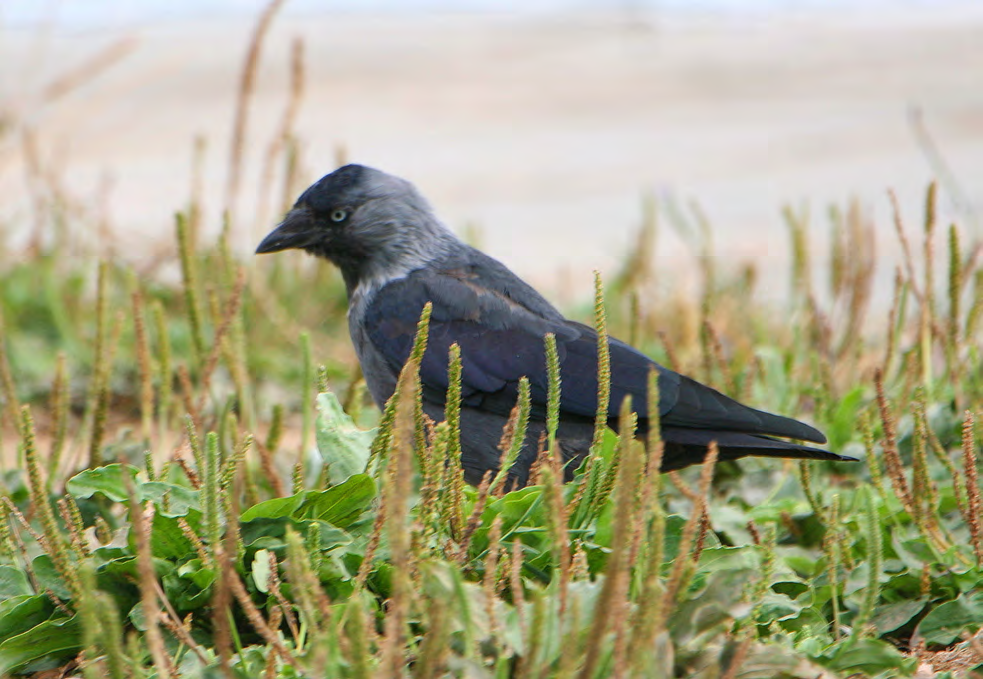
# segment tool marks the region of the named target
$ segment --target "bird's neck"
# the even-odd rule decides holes
[[[358,287],[361,279],[361,277],[357,272],[347,268],[340,268],[341,273],[344,281],[349,302],[351,302],[354,294]]]
[[[350,247],[343,250],[336,248],[329,252],[319,253],[334,263],[342,273],[350,303],[354,302],[356,297],[364,299],[389,282],[401,279],[415,271],[429,267],[453,257],[466,247],[441,225],[425,237],[391,241],[385,247],[371,248]]]

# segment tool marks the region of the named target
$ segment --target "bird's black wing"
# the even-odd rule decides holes
[[[428,301],[433,303],[427,349],[419,371],[426,398],[442,404],[447,388],[448,347],[458,343],[462,357],[462,398],[465,405],[506,415],[515,404],[520,377],[529,378],[533,405],[540,417],[546,404],[547,378],[544,337],[548,332],[556,335],[561,377],[561,414],[593,418],[597,409],[597,335],[592,328],[566,320],[538,294],[498,262],[475,251],[469,260],[442,268],[420,269],[379,289],[365,312],[365,324],[370,341],[394,371],[399,371],[410,355],[420,313]],[[822,433],[797,421],[748,408],[710,388],[663,367],[620,340],[610,338],[611,392],[609,416],[615,418],[624,398],[631,395],[633,407],[644,419],[647,413],[647,381],[650,370],[657,369],[660,394],[659,407],[662,426],[768,434],[824,442]]]

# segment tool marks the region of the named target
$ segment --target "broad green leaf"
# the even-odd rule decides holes
[[[19,635],[8,638],[0,644],[0,676],[7,676],[13,671],[49,658],[55,667],[75,655],[81,649],[81,635],[80,626],[76,617],[45,621]]]
[[[269,563],[269,551],[265,549],[259,549],[256,553],[252,562],[251,573],[252,578],[257,590],[265,594],[269,592],[269,579],[271,571]]]
[[[34,591],[29,582],[26,573],[16,568],[9,566],[0,566],[0,601],[13,597],[24,595],[33,595]]]
[[[71,597],[71,592],[67,584],[58,572],[51,558],[46,554],[42,554],[33,559],[32,564],[32,568],[37,579],[40,590],[51,590],[55,595],[64,600],[69,600]]]
[[[919,571],[927,564],[931,564],[935,562],[935,556],[929,546],[921,539],[915,539],[903,540],[896,533],[892,542],[892,546],[899,559],[911,570],[915,572]]]
[[[138,485],[138,494],[141,500],[151,500],[158,508],[158,513],[167,516],[175,517],[188,515],[189,510],[201,511],[200,492],[180,485],[160,482],[148,482]],[[162,508],[165,496],[167,500],[167,507],[166,511]]]
[[[507,539],[510,532],[520,525],[529,525],[544,526],[542,500],[543,487],[539,486],[529,486],[522,489],[510,492],[494,502],[489,503],[482,518],[482,525],[489,528],[496,514],[500,514],[502,518],[502,539]]]
[[[137,483],[137,468],[130,465],[122,465],[118,463],[83,471],[68,480],[66,484],[66,491],[76,498],[88,498],[98,493],[113,501],[118,502],[126,501],[129,497],[124,480],[124,471],[129,475],[135,487]]]
[[[328,469],[329,478],[332,484],[339,484],[353,476],[364,472],[369,455],[371,445],[377,433],[376,429],[366,431],[358,428],[352,419],[343,409],[334,393],[324,392],[317,395],[318,416],[316,426],[316,440],[318,449]]]
[[[917,658],[907,658],[896,648],[891,644],[885,641],[876,639],[864,639],[854,642],[849,640],[842,642],[829,653],[828,659],[824,664],[833,669],[846,674],[861,672],[872,675],[887,672],[885,671],[913,667],[918,663]]]
[[[875,608],[871,623],[876,629],[879,635],[894,631],[907,623],[921,612],[927,603],[925,599],[920,598],[912,600],[905,600],[879,605]]]
[[[792,632],[800,632],[802,637],[809,637],[821,643],[816,645],[821,648],[825,643],[829,643],[830,638],[828,634],[829,623],[824,615],[812,608],[804,608],[797,616],[784,618],[777,622],[782,629]]]
[[[778,622],[795,618],[799,615],[803,607],[785,596],[772,593],[766,593],[764,597],[755,604],[755,620],[759,623],[765,623],[774,621]]]
[[[104,565],[99,569],[99,576],[105,574],[114,577],[129,579],[134,585],[139,579],[139,565],[136,556],[129,556],[131,557],[122,558],[115,560]],[[152,557],[152,566],[157,577],[162,577],[170,573],[175,570],[175,564],[168,560],[155,557]]]
[[[932,610],[918,623],[914,634],[915,638],[922,638],[930,644],[948,645],[961,639],[963,632],[973,633],[983,625],[983,592],[978,592],[974,595],[962,595],[955,600],[943,603]]]
[[[177,518],[169,517],[158,513],[153,516],[151,527],[151,552],[154,557],[177,560],[189,558],[196,555],[194,546],[181,529]]]
[[[376,495],[375,482],[371,477],[365,474],[356,474],[343,482],[324,491],[310,493],[304,506],[296,518],[311,518],[327,522],[340,528],[346,528],[359,519],[363,512],[369,508]]]
[[[673,514],[666,517],[664,531],[665,539],[664,558],[667,562],[675,560],[678,555],[686,522],[686,518],[676,514]]]
[[[242,542],[247,548],[255,550],[266,549],[280,553],[286,546],[285,536],[288,527],[301,535],[307,535],[312,523],[317,526],[319,533],[319,541],[322,551],[327,551],[350,543],[352,539],[348,533],[324,521],[312,520],[299,520],[288,518],[269,519],[261,518],[242,524],[241,529]]]
[[[142,602],[138,602],[132,606],[127,616],[127,617],[136,629],[141,632],[145,632],[148,628]]]
[[[779,581],[771,584],[770,589],[779,594],[783,594],[791,599],[795,600],[800,595],[809,589],[809,585],[803,582],[795,581]]]
[[[20,595],[0,601],[0,642],[23,633],[49,618],[55,609],[50,599],[45,595],[36,595],[26,596]]]
[[[68,480],[66,490],[76,498],[88,498],[98,493],[115,502],[127,502],[129,498],[124,480],[124,473],[128,473],[132,481],[136,495],[141,501],[150,500],[158,507],[158,512],[170,516],[185,516],[191,509],[200,511],[199,492],[176,484],[160,482],[145,482],[138,480],[139,469],[134,466],[115,463],[108,465],[83,471]],[[165,496],[167,500],[167,510],[162,509]]]
[[[310,491],[304,491],[288,497],[271,499],[254,505],[241,514],[240,523],[246,523],[260,518],[274,519],[293,516],[296,511],[304,504]]]
[[[778,677],[785,679],[816,679],[823,676],[822,668],[804,658],[801,654],[790,648],[773,644],[754,643],[750,648],[740,667],[738,675],[742,679],[774,679]]]
[[[705,584],[698,596],[680,601],[671,612],[669,629],[675,641],[680,644],[688,643],[694,638],[722,625],[726,625],[734,618],[751,610],[750,604],[742,601],[743,593],[748,582],[757,575],[756,571],[749,569],[716,570],[707,574],[704,579]],[[747,610],[737,610],[740,606]]]
[[[832,414],[830,423],[825,432],[829,440],[830,450],[838,450],[848,443],[857,429],[857,419],[860,408],[863,404],[865,388],[861,386],[857,386],[841,398]]]
[[[192,559],[160,579],[167,597],[178,610],[187,611],[195,610],[209,604],[212,597],[211,586],[217,577],[214,570],[204,567],[199,559]]]

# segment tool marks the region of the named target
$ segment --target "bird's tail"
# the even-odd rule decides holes
[[[764,436],[733,432],[727,432],[680,428],[663,428],[662,435],[665,447],[661,469],[663,472],[676,470],[694,464],[700,464],[704,459],[711,441],[716,441],[719,451],[718,460],[731,460],[749,456],[840,461],[857,461],[855,458],[812,447]]]

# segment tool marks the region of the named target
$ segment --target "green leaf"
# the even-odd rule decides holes
[[[257,550],[264,549],[277,552],[282,552],[286,545],[285,536],[288,527],[301,535],[306,535],[310,529],[311,524],[316,525],[320,534],[319,543],[323,552],[351,543],[352,539],[348,533],[326,522],[315,520],[298,520],[290,518],[271,519],[261,518],[242,524],[241,533],[243,544],[249,549]]]
[[[50,590],[58,597],[64,600],[69,600],[72,596],[71,591],[67,584],[58,572],[51,558],[46,554],[41,554],[32,561],[32,568],[41,590]]]
[[[316,426],[316,440],[318,449],[328,469],[329,478],[332,484],[340,484],[353,476],[364,472],[368,459],[371,445],[378,429],[362,430],[357,427],[351,417],[344,411],[335,394],[326,391],[317,395],[318,416]]]
[[[920,598],[912,600],[904,600],[880,605],[875,608],[871,623],[876,629],[879,635],[894,631],[907,623],[922,611],[927,603],[925,599]]]
[[[481,523],[489,528],[496,514],[500,514],[502,518],[502,540],[506,539],[511,531],[522,525],[530,525],[541,526],[545,525],[542,503],[543,488],[539,486],[528,486],[528,487],[508,493],[501,498],[489,504],[486,509],[487,521],[484,515]]]
[[[138,495],[141,500],[151,500],[158,508],[158,513],[171,517],[186,516],[190,510],[201,511],[200,492],[180,485],[160,482],[147,482],[137,485]],[[162,509],[165,496],[167,500],[167,510]]]
[[[760,567],[761,559],[760,555],[757,551],[743,547],[726,547],[720,546],[716,536],[709,531],[704,541],[706,546],[701,553],[698,568],[699,572],[712,572],[726,570],[756,569]]]
[[[271,571],[269,563],[269,551],[265,549],[259,549],[256,553],[252,563],[251,572],[252,578],[257,590],[265,594],[269,592],[269,578]]]
[[[16,568],[9,566],[0,566],[0,601],[22,595],[33,595],[34,591],[29,582],[26,573]]]
[[[917,662],[917,658],[911,659],[905,658],[900,651],[888,642],[876,639],[863,639],[855,642],[845,641],[833,648],[825,664],[832,669],[839,671],[845,674],[852,672],[862,672],[868,674],[876,674],[891,670],[900,670],[908,666],[914,666]]]
[[[115,502],[121,502],[129,499],[124,482],[124,471],[129,474],[135,487],[137,483],[137,468],[130,465],[122,465],[117,463],[81,472],[67,481],[66,486],[66,491],[76,498],[88,498],[98,493]]]
[[[153,556],[163,559],[185,559],[196,555],[194,545],[185,535],[178,522],[177,518],[165,516],[155,512],[151,525],[151,552]]]
[[[246,523],[258,519],[275,519],[293,516],[305,502],[308,495],[311,491],[304,491],[291,496],[282,498],[276,498],[259,503],[246,510],[240,517],[240,523]]]
[[[115,579],[122,579],[134,584],[130,585],[136,587],[135,583],[139,581],[139,565],[136,557],[127,557],[112,561],[101,567],[98,573],[101,582],[104,576],[108,581]],[[168,560],[152,557],[152,566],[157,577],[161,578],[175,570],[175,564]],[[119,595],[115,591],[113,595]]]
[[[857,429],[857,422],[859,410],[864,403],[864,395],[865,387],[857,386],[846,394],[837,404],[826,432],[831,450],[838,450],[851,440],[852,435]]]
[[[682,537],[687,519],[674,513],[666,517],[664,530],[665,538],[664,557],[666,561],[672,561],[678,556],[680,547],[682,542]]]
[[[741,601],[747,582],[756,575],[756,570],[748,569],[714,571],[706,575],[705,586],[698,596],[680,601],[671,612],[669,630],[675,641],[680,644],[688,643],[696,636],[730,624],[740,608],[749,606]]]
[[[46,620],[51,616],[54,610],[54,605],[46,595],[34,595],[30,596],[18,596],[0,601],[0,641],[19,635]]]
[[[363,512],[369,508],[376,495],[375,481],[365,473],[352,476],[342,483],[324,491],[310,493],[303,509],[296,518],[309,518],[324,521],[341,528],[346,528],[360,518]]]
[[[357,521],[366,510],[370,508],[376,494],[375,481],[369,476],[362,473],[352,476],[342,483],[324,491],[305,491],[289,497],[273,499],[256,504],[241,515],[240,520],[243,524],[260,519],[279,519],[283,518],[306,519],[313,519],[330,523],[340,528],[345,528]]]
[[[921,637],[930,644],[948,645],[960,639],[963,631],[974,633],[983,623],[983,592],[978,592],[973,595],[962,595],[955,600],[943,603],[932,610],[918,623],[914,634],[915,638]]]
[[[823,615],[812,608],[804,608],[797,616],[784,618],[778,621],[781,628],[791,632],[802,632],[801,636],[818,642],[822,641],[828,643],[829,622]],[[824,644],[819,644],[820,649]]]
[[[138,631],[145,632],[148,628],[143,608],[142,602],[138,602],[132,606],[127,616],[127,617]]]
[[[803,607],[785,596],[772,593],[766,593],[760,601],[756,602],[755,611],[755,620],[759,623],[765,623],[773,621],[779,622],[794,619],[798,617]]]
[[[98,493],[115,502],[127,502],[129,498],[124,480],[124,473],[128,473],[131,479],[137,496],[141,501],[150,500],[158,507],[158,512],[168,516],[184,516],[191,510],[200,510],[199,492],[186,487],[170,483],[140,481],[138,477],[139,469],[131,465],[122,465],[117,463],[84,471],[69,479],[66,485],[66,491],[77,498],[88,498]],[[165,497],[167,501],[167,510],[163,509]]]
[[[814,679],[825,676],[820,666],[802,659],[801,655],[792,649],[774,644],[761,644],[755,643],[750,648],[744,660],[740,665],[740,670],[738,674],[742,679],[774,679],[778,677],[785,679]]]
[[[160,579],[167,597],[178,610],[184,612],[197,609],[209,604],[212,597],[211,586],[217,577],[215,571],[204,566],[199,559],[192,559]],[[131,611],[131,615],[143,615]]]
[[[14,671],[43,660],[50,660],[55,663],[54,667],[75,655],[81,649],[81,634],[76,617],[44,621],[22,634],[7,639],[0,643],[0,676],[7,676]]]

